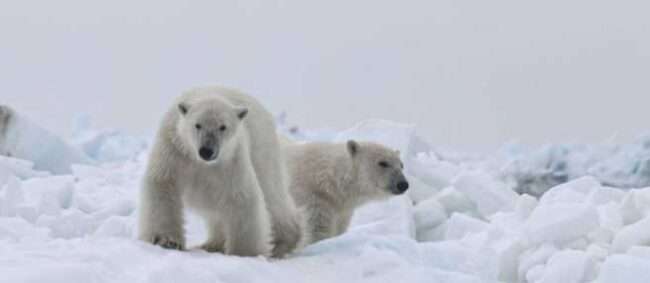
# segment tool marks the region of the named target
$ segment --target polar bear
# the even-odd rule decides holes
[[[388,198],[389,196],[402,194],[408,189],[409,185],[403,173],[403,164],[400,159],[399,153],[379,144],[368,142],[358,142],[351,140],[344,144],[334,143],[315,143],[299,144],[288,141],[286,137],[283,141],[283,147],[287,156],[287,161],[290,177],[290,191],[300,209],[306,214],[308,243],[312,243],[342,234],[347,229],[354,210],[361,205],[373,200]]]
[[[205,87],[189,90],[182,95],[164,117],[151,153],[142,188],[139,239],[167,248],[183,250],[186,246],[183,227],[183,210],[185,206],[197,212],[205,221],[208,232],[208,240],[200,247],[208,251],[243,256],[272,255],[279,257],[295,249],[302,236],[300,217],[286,185],[286,170],[272,115],[255,99],[238,91],[222,87]]]
[[[13,111],[9,107],[4,105],[0,105],[0,149],[5,147],[5,145],[4,145],[7,134],[13,115]],[[7,153],[1,152],[0,153],[2,155],[7,155]]]

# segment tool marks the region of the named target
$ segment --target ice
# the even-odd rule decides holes
[[[2,125],[5,129],[2,135],[0,135],[0,155],[13,157],[28,160],[34,163],[34,168],[37,170],[47,171],[56,174],[65,174],[71,172],[70,166],[73,164],[90,164],[93,162],[79,150],[68,144],[61,138],[34,123],[27,118],[5,106],[0,106],[4,112],[11,112],[9,121],[7,125]]]
[[[414,215],[415,227],[417,227],[417,232],[423,231],[430,230],[435,228],[447,220],[448,216],[442,204],[435,198],[431,198],[416,205],[413,211]]]
[[[549,204],[538,206],[527,221],[526,225],[528,234],[531,240],[536,243],[550,242],[557,243],[566,243],[576,239],[593,231],[599,227],[599,220],[598,213],[595,207],[588,205],[584,205],[578,206],[570,204]]]
[[[596,281],[598,283],[619,283],[623,282],[628,283],[643,283],[648,282],[647,274],[650,267],[650,261],[641,259],[640,258],[624,255],[614,255],[607,258],[601,267],[599,276]]]
[[[433,153],[429,152],[430,153],[420,153],[413,157],[411,161],[406,163],[408,171],[419,178],[424,183],[430,187],[430,191],[433,192],[439,191],[451,185],[451,183],[455,176],[460,173],[460,168],[450,162],[439,160],[437,156]]]
[[[523,220],[528,218],[532,213],[537,206],[538,204],[538,200],[533,197],[529,195],[525,194],[524,195],[520,195],[517,200],[515,206],[515,212],[518,217]]]
[[[377,233],[385,235],[398,235],[411,238],[415,238],[416,233],[411,200],[405,196],[391,198],[387,201],[370,203],[358,209],[353,216],[350,224],[354,225],[355,232],[373,234]]]
[[[528,272],[529,273],[537,266],[544,266],[550,257],[558,252],[558,249],[554,245],[548,244],[544,244],[539,247],[535,249],[530,249],[522,253],[519,259],[518,272],[518,278],[529,278]],[[541,277],[543,270],[540,270],[539,276],[533,272],[529,277]],[[538,280],[532,280],[528,280],[533,282]]]
[[[409,173],[404,173],[409,183],[409,188],[406,194],[408,195],[410,199],[417,203],[430,199],[434,195],[440,191],[424,183],[418,178],[408,174]]]
[[[544,272],[541,278],[538,282],[543,283],[554,283],[558,282],[569,283],[574,283],[587,282],[593,280],[592,276],[594,275],[595,263],[589,256],[587,253],[581,251],[567,250],[555,254],[551,257],[545,267]]]
[[[13,176],[17,177],[21,179],[25,179],[39,177],[43,177],[48,175],[48,173],[44,172],[35,171],[33,168],[33,163],[28,161],[9,157],[4,156],[0,156],[0,185],[6,183],[9,177]]]
[[[611,202],[606,204],[605,204],[598,207],[598,211],[600,222],[600,226],[611,231],[618,231],[624,226],[623,219],[620,208],[620,205]]]
[[[621,209],[624,225],[628,225],[638,221],[643,218],[643,212],[641,208],[638,204],[633,193],[627,193],[624,197],[621,203]]]
[[[647,217],[631,225],[625,227],[614,237],[612,249],[615,252],[623,253],[627,251],[630,247],[637,245],[650,245],[650,217]]]
[[[101,162],[118,161],[136,157],[137,155],[145,150],[147,143],[145,139],[128,135],[118,130],[107,129],[103,130],[97,130],[92,127],[91,118],[86,115],[82,115],[77,118],[74,137],[73,138],[73,144],[82,149],[86,155],[95,160]]]
[[[480,214],[486,216],[492,215],[498,211],[513,211],[516,203],[517,194],[508,188],[507,189],[506,185],[495,180],[489,175],[482,173],[467,173],[459,176],[454,183],[454,187],[459,191],[463,193],[475,203]]]
[[[447,228],[445,238],[447,240],[461,239],[470,234],[477,233],[485,231],[489,228],[488,224],[482,221],[462,214],[454,213],[448,221],[447,224]]]
[[[453,187],[448,187],[439,192],[435,197],[445,208],[446,211],[449,215],[455,212],[460,212],[477,213],[476,205],[464,194],[460,192]]]
[[[139,188],[147,161],[148,139],[129,136],[114,130],[96,130],[85,120],[81,120],[71,144],[80,146],[86,154],[96,160],[97,164],[68,164],[67,174],[54,175],[39,170],[39,160],[0,156],[0,282],[74,282],[446,282],[450,283],[517,282],[644,282],[650,263],[650,195],[648,169],[649,140],[626,145],[551,145],[532,150],[514,145],[492,155],[469,154],[428,146],[419,139],[414,126],[379,120],[366,121],[342,133],[281,126],[281,130],[298,140],[342,141],[350,138],[376,141],[402,151],[411,188],[407,194],[367,204],[356,211],[348,231],[339,236],[310,245],[285,259],[243,258],[208,253],[195,249],[207,235],[201,219],[188,212],[186,226],[189,251],[169,251],[136,240]]]
[[[600,183],[592,177],[585,177],[560,185],[554,187],[548,191],[541,197],[540,202],[541,204],[550,203],[582,203],[587,199],[589,195],[600,187]]]
[[[601,187],[595,190],[590,193],[588,197],[588,201],[596,205],[611,203],[612,202],[617,203],[621,202],[625,194],[622,190],[614,188],[606,187]]]

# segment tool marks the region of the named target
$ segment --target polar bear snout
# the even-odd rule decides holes
[[[402,181],[398,183],[396,187],[399,194],[406,192],[409,187],[409,183],[406,181]]]
[[[217,154],[215,154],[215,150],[212,149],[207,147],[201,147],[199,150],[199,156],[205,161],[212,161],[216,159]]]
[[[399,173],[389,191],[395,195],[399,195],[404,193],[408,190],[409,186],[408,182],[403,174]]]

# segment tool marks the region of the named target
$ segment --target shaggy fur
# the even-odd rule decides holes
[[[204,218],[209,235],[202,248],[208,251],[243,256],[272,255],[281,256],[295,249],[300,241],[302,233],[301,220],[286,185],[286,172],[275,129],[273,117],[253,98],[234,90],[220,87],[209,87],[190,90],[181,96],[164,117],[149,162],[142,189],[140,224],[140,239],[168,248],[184,249],[183,212],[184,205],[192,209]]]
[[[402,172],[403,165],[397,152],[375,143],[350,141],[346,144],[319,143],[299,144],[284,141],[283,146],[286,152],[290,176],[290,191],[299,206],[307,216],[308,242],[311,243],[339,235],[346,231],[353,213],[356,208],[372,200],[383,199],[393,195],[404,193],[408,184]],[[397,188],[401,182],[402,191]]]

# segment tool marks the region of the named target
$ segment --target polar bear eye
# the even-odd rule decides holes
[[[389,166],[389,164],[385,161],[382,161],[378,162],[378,165],[383,168],[388,168]]]
[[[220,125],[220,129],[219,127],[220,131],[222,131],[222,132],[226,130],[228,128],[224,125],[222,125],[221,127]]]
[[[202,129],[202,125],[200,124],[195,124],[195,128],[198,130],[201,130]]]

